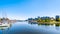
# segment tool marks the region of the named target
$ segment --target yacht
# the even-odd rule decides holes
[[[10,27],[11,25],[12,24],[8,22],[10,21],[4,18],[2,18],[0,24],[0,29],[5,29]]]
[[[8,20],[6,11],[2,11],[2,18],[0,18],[0,29],[4,29],[9,28],[11,27],[11,23],[9,19]]]

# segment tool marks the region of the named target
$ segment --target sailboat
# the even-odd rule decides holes
[[[0,21],[0,29],[5,29],[11,27],[11,24],[9,19],[5,17],[4,17],[0,19],[1,23]],[[4,13],[4,15],[5,15],[5,14]]]

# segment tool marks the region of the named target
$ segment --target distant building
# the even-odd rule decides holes
[[[34,19],[32,18],[28,18],[28,21],[32,21]]]
[[[38,18],[35,18],[35,20],[38,20]]]
[[[56,20],[52,17],[49,19],[54,20]]]
[[[40,18],[38,15],[38,20]]]
[[[56,21],[59,21],[60,16],[58,15],[56,15]]]
[[[49,19],[51,18],[49,17],[41,17],[42,20]]]
[[[43,20],[47,19],[45,17],[41,17],[42,21]]]

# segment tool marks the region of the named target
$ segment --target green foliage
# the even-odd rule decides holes
[[[50,22],[50,19],[46,18],[45,21],[46,22]]]

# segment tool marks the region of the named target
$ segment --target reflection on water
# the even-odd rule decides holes
[[[60,27],[57,27],[53,25],[40,25],[42,24],[38,25],[37,23],[33,23],[23,22],[17,22],[13,24],[12,25],[11,27],[4,30],[0,30],[0,34],[60,34]],[[1,29],[3,29],[2,27]]]
[[[8,27],[0,27],[0,30],[4,30],[10,28]]]

